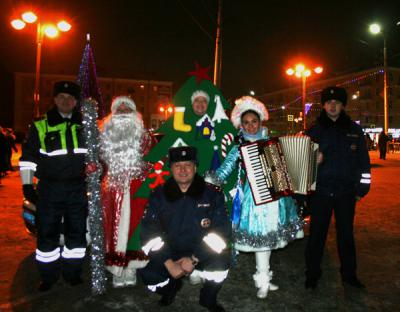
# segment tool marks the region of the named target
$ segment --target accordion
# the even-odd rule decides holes
[[[317,166],[318,144],[312,142],[310,137],[306,136],[284,136],[279,138],[275,138],[267,141],[263,140],[244,144],[240,147],[240,151],[254,200],[256,205],[262,204],[276,200],[283,196],[286,196],[294,193],[303,194],[307,194],[316,188]]]

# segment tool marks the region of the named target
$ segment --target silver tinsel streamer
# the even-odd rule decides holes
[[[250,246],[256,248],[261,248],[266,247],[271,249],[275,249],[280,248],[279,246],[283,244],[284,246],[287,243],[296,239],[296,235],[301,229],[302,231],[305,222],[299,218],[284,226],[279,226],[277,231],[270,232],[266,235],[255,235],[239,229],[233,229],[233,239],[235,243],[242,245]]]
[[[90,98],[85,100],[81,108],[83,116],[83,121],[85,142],[88,149],[86,157],[86,165],[96,168],[88,173],[86,178],[88,193],[88,207],[89,231],[91,239],[90,258],[91,279],[92,293],[96,295],[105,293],[107,280],[105,270],[103,218],[101,196],[100,192],[101,188],[101,180],[102,168],[99,159],[99,131],[97,123],[97,102]]]

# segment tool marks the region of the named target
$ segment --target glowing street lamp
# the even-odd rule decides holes
[[[59,21],[56,26],[52,24],[41,24],[37,15],[31,11],[27,11],[29,12],[24,12],[21,16],[22,19],[15,19],[11,21],[11,25],[14,29],[18,30],[22,30],[27,24],[37,23],[36,40],[36,71],[35,76],[34,99],[34,117],[40,117],[39,104],[40,96],[39,92],[40,76],[41,54],[41,47],[43,42],[44,36],[51,38],[56,38],[59,34],[59,32],[66,32],[70,30],[72,26],[64,20]]]
[[[29,11],[27,12],[26,12],[21,15],[24,22],[25,21],[27,23],[35,23],[37,21],[37,17],[33,12]]]
[[[61,21],[57,23],[57,27],[60,31],[65,32],[69,31],[72,27],[69,23],[64,20]]]
[[[306,84],[307,78],[311,76],[313,72],[316,74],[320,74],[323,72],[323,68],[320,66],[316,67],[312,70],[306,67],[303,63],[299,63],[293,68],[289,68],[286,70],[286,74],[290,76],[295,76],[302,79],[302,99],[303,121],[303,129],[306,130],[306,115],[307,111],[306,98]]]
[[[388,131],[388,104],[387,83],[387,57],[386,38],[385,34],[383,31],[380,25],[376,23],[369,25],[369,30],[373,35],[377,35],[381,34],[383,38],[383,54],[384,82],[383,90],[384,98],[384,130],[387,135]]]
[[[11,24],[14,29],[19,30],[23,29],[26,25],[26,24],[23,20],[19,19],[16,19],[11,21]]]
[[[59,30],[53,25],[46,25],[43,29],[45,35],[50,38],[56,38],[58,36],[59,32]]]
[[[160,104],[158,109],[160,113],[164,114],[164,119],[167,120],[169,116],[173,113],[174,109],[173,105],[169,104],[165,105]]]

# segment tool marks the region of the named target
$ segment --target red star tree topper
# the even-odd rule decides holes
[[[189,76],[195,76],[196,78],[196,83],[199,84],[200,84],[201,81],[205,79],[211,81],[212,81],[211,77],[208,74],[209,69],[210,71],[210,66],[202,68],[198,63],[199,62],[195,62],[195,65],[196,69],[188,73]]]

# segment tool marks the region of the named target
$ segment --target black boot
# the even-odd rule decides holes
[[[315,271],[317,270],[306,270],[305,274],[306,276],[306,280],[304,285],[305,287],[305,289],[311,289],[313,290],[317,288],[318,282],[322,274],[321,270]]]
[[[83,281],[81,277],[77,277],[70,279],[66,280],[68,284],[69,283],[72,286],[76,286],[84,283],[83,282]]]
[[[349,285],[356,288],[363,289],[365,288],[365,285],[361,283],[361,281],[355,276],[351,276],[353,277],[342,277],[342,283],[345,284]]]
[[[46,292],[50,290],[54,284],[55,283],[46,282],[42,281],[38,286],[38,290],[41,292]]]
[[[59,278],[60,274],[61,262],[58,260],[53,262],[47,263],[36,261],[41,277],[41,281],[37,288],[40,292],[45,292],[50,290],[57,282]]]
[[[217,303],[217,295],[222,286],[222,281],[221,283],[217,283],[209,281],[206,281],[203,287],[200,292],[199,304],[204,307],[208,309],[208,311],[213,312],[225,312],[225,310],[221,305]]]
[[[307,277],[305,283],[305,289],[312,289],[312,290],[316,289],[318,283],[318,279],[316,278]]]
[[[182,280],[180,279],[176,279],[170,278],[170,279],[169,283],[165,286],[161,288],[157,289],[157,291],[156,292],[162,295],[161,299],[157,303],[161,306],[168,306],[172,304],[174,302],[176,295],[181,288],[182,286]]]

